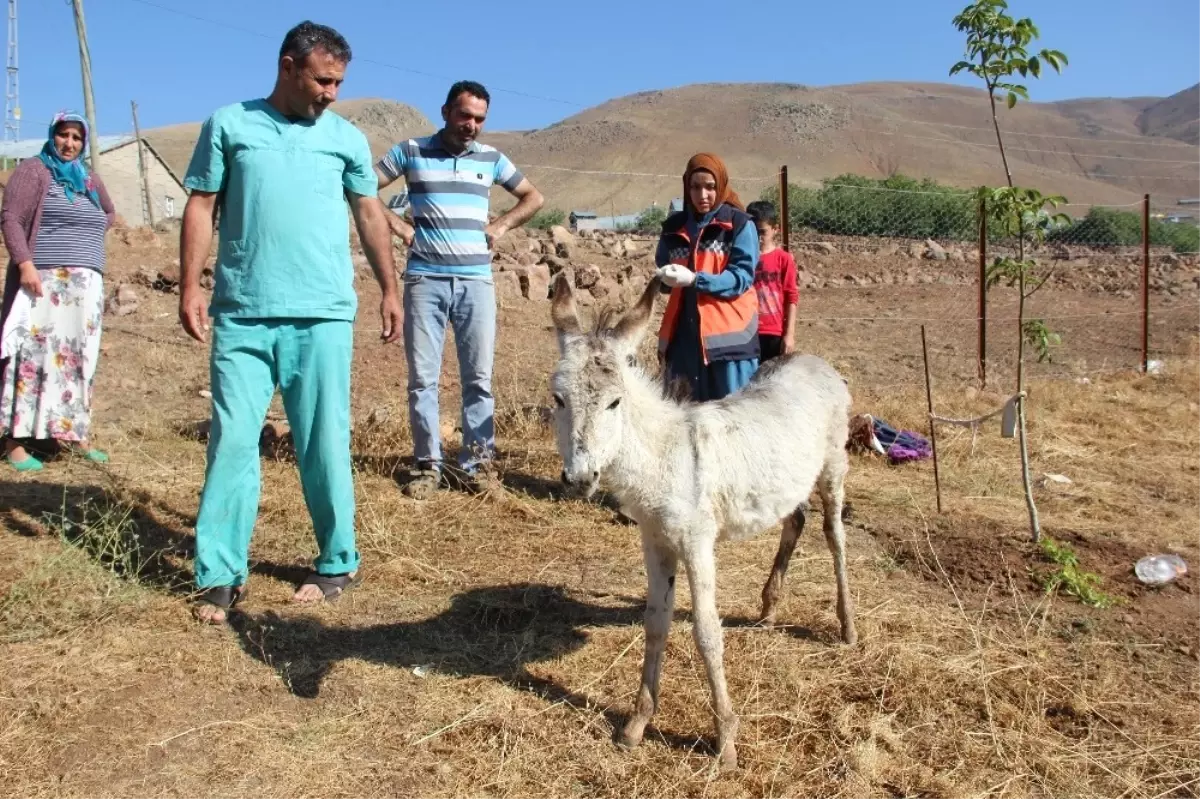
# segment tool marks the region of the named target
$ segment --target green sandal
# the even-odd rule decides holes
[[[39,460],[28,454],[23,460],[15,461],[9,456],[5,456],[5,459],[12,468],[19,472],[35,472],[44,469],[44,464]]]
[[[80,453],[88,461],[99,464],[104,464],[109,462],[109,456],[104,452],[97,449],[91,448]]]

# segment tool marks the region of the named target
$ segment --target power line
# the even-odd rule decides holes
[[[205,17],[156,3],[151,0],[127,0],[132,2],[191,19],[271,41],[277,41],[278,37],[233,24]],[[356,61],[367,63],[401,72],[439,80],[454,82],[457,78],[415,69],[364,57],[357,57]],[[577,107],[584,107],[579,103],[574,101],[534,94],[502,87],[489,86],[489,91]]]

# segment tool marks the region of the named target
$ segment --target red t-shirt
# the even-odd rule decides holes
[[[797,266],[791,254],[782,248],[778,248],[761,256],[755,275],[755,288],[757,292],[759,304],[758,330],[761,335],[783,336],[784,330],[785,310],[788,304],[798,304]]]

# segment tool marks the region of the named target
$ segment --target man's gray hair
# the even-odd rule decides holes
[[[309,54],[318,49],[323,50],[339,62],[347,64],[351,61],[352,55],[350,46],[345,38],[333,28],[305,20],[288,31],[281,47],[279,57],[290,56],[299,64],[303,64]]]

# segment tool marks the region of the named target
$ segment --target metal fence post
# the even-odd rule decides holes
[[[1142,308],[1141,349],[1142,359],[1141,366],[1143,373],[1148,372],[1149,354],[1149,291],[1150,269],[1150,196],[1147,192],[1143,197],[1142,229]]]
[[[987,230],[986,202],[982,197],[978,204],[979,222],[979,249],[978,306],[977,322],[978,326],[978,368],[981,386],[986,388],[987,374],[986,366],[987,350]]]

